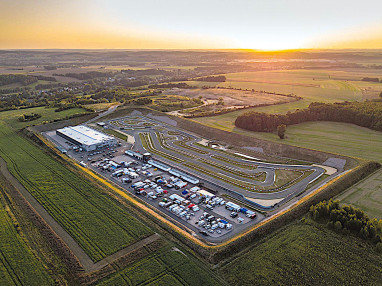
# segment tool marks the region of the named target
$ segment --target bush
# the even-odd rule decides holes
[[[336,221],[334,224],[334,228],[338,233],[341,229],[342,231],[342,225],[340,221]]]
[[[376,249],[378,253],[382,253],[382,244],[381,242],[377,243],[376,248]]]

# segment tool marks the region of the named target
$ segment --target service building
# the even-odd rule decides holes
[[[94,150],[117,145],[117,140],[113,137],[88,127],[84,125],[80,125],[72,127],[71,126],[56,130],[56,134],[77,145],[87,151],[92,151]]]

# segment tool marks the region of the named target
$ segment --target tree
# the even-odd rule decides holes
[[[280,124],[282,125],[278,125],[277,128],[277,132],[280,139],[284,139],[285,137],[286,125],[284,124]]]

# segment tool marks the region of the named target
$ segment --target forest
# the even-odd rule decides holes
[[[3,74],[5,75],[0,75],[0,86],[2,86],[10,84],[18,83],[24,86],[34,83],[38,81],[38,78],[34,76],[17,74]]]
[[[235,126],[247,130],[261,132],[272,132],[276,130],[279,125],[290,125],[297,124],[309,121],[329,121],[350,123],[382,132],[382,100],[372,100],[374,101],[358,102],[346,102],[329,104],[327,103],[319,103],[317,102],[311,103],[307,109],[298,109],[293,112],[289,112],[286,114],[271,114],[255,112],[247,112],[237,117],[235,121]]]
[[[323,201],[310,207],[309,213],[314,220],[318,222],[323,222],[327,223],[328,228],[333,229],[338,232],[342,232],[344,234],[349,234],[351,233],[356,235],[363,239],[368,240],[378,245],[378,248],[382,251],[381,239],[382,229],[382,220],[370,219],[362,210],[349,205],[345,205],[341,206],[338,200],[333,201],[332,199],[328,201]]]

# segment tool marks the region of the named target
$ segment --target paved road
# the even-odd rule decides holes
[[[214,171],[244,182],[259,186],[266,187],[273,185],[275,178],[275,169],[304,170],[312,170],[314,172],[291,186],[279,191],[273,190],[270,192],[257,192],[249,191],[196,171],[162,157],[160,157],[160,160],[170,165],[185,171],[213,185],[217,188],[224,189],[228,192],[233,191],[248,198],[261,199],[289,199],[305,190],[307,185],[318,178],[325,173],[324,169],[319,167],[307,165],[295,165],[268,163],[260,161],[256,161],[245,158],[240,158],[231,156],[222,152],[212,150],[204,149],[194,144],[202,139],[198,135],[187,132],[165,124],[147,117],[141,116],[145,120],[156,124],[156,126],[138,130],[133,130],[125,131],[135,137],[135,141],[134,150],[145,151],[142,145],[139,137],[139,133],[144,132],[150,133],[155,148],[159,150],[185,160],[187,162],[192,162],[205,167]],[[173,144],[173,140],[166,140],[167,144],[172,150],[165,149],[160,145],[155,133],[158,127],[173,131],[177,131],[180,135],[171,135],[179,138],[186,137],[192,139],[185,144],[210,152],[206,155],[200,154],[191,150],[183,148],[177,145]],[[226,171],[202,163],[198,158],[204,158],[219,164],[227,164],[230,168],[250,174],[254,174],[260,172],[266,172],[266,179],[262,182],[254,181],[248,178],[244,178]],[[230,165],[214,158],[210,155],[218,155],[241,164],[256,165],[258,168],[252,171],[241,168],[235,165]],[[180,154],[179,151],[185,153],[193,158]],[[333,175],[334,176],[341,172],[340,171]]]

